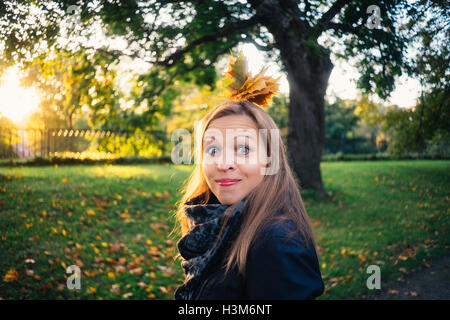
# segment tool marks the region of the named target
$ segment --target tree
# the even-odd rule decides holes
[[[13,147],[17,143],[20,141],[20,137],[18,133],[18,129],[14,122],[4,116],[0,112],[0,158],[13,158],[18,157]]]
[[[326,103],[325,110],[326,118],[326,134],[325,151],[332,153],[340,152],[354,153],[354,147],[351,145],[354,137],[354,131],[360,118],[355,113],[356,106],[351,101],[338,98],[336,100],[333,104]]]
[[[426,152],[428,147],[432,144],[441,143],[447,146],[447,150],[445,150],[441,153],[449,153],[448,149],[450,133],[448,126],[450,122],[450,96],[448,92],[436,90],[431,93],[425,95],[414,108],[404,109],[396,107],[390,107],[382,118],[382,127],[385,132],[390,132],[391,138],[388,149],[388,152],[398,155],[408,152]]]
[[[285,93],[281,93],[274,97],[272,102],[266,109],[267,112],[272,118],[277,125],[280,130],[280,134],[284,142],[287,144],[287,138],[289,126],[288,125],[289,118],[288,115],[289,110],[288,105],[289,105],[288,98]]]
[[[355,114],[361,118],[360,126],[358,132],[365,132],[369,139],[370,143],[370,152],[375,152],[377,149],[379,141],[385,141],[384,137],[381,137],[381,123],[385,112],[385,108],[383,105],[370,100],[368,95],[363,95],[354,101],[355,105],[357,106],[355,110]]]
[[[112,62],[110,56],[100,54],[89,54],[83,51],[73,52],[65,50],[55,50],[39,55],[25,64],[26,74],[22,84],[32,86],[39,90],[41,98],[42,118],[49,112],[60,119],[43,123],[47,128],[64,127],[72,129],[76,120],[82,117],[82,107],[87,105],[91,107],[93,122],[101,117],[102,111],[106,110],[112,120],[120,111],[117,103],[121,96],[114,84],[116,73],[110,66]]]
[[[216,75],[214,62],[241,42],[249,42],[280,63],[287,74],[290,87],[288,150],[290,162],[303,188],[315,188],[319,197],[326,196],[320,172],[320,160],[325,138],[325,123],[324,100],[328,79],[333,68],[330,57],[332,49],[337,56],[356,59],[356,65],[361,72],[359,87],[370,92],[374,92],[385,99],[393,89],[395,77],[401,75],[404,70],[411,72],[404,54],[409,40],[400,22],[408,22],[420,15],[427,9],[428,1],[387,0],[383,1],[362,0],[356,1],[337,0],[333,1],[312,0],[298,1],[294,0],[202,1],[182,1],[176,0],[154,1],[123,0],[109,1],[98,1],[80,4],[80,25],[74,28],[71,39],[77,44],[69,43],[75,50],[89,49],[106,53],[117,59],[126,56],[141,59],[151,64],[152,68],[138,80],[142,88],[136,100],[139,104],[145,100],[149,114],[165,106],[166,96],[175,80],[194,81],[198,84],[214,84]],[[0,5],[0,42],[4,45],[3,66],[34,55],[37,50],[62,45],[56,40],[64,27],[59,22],[72,15],[77,1],[57,0],[50,1],[8,0]],[[107,36],[118,37],[127,42],[126,49],[109,46],[99,46],[85,41],[77,40],[80,36],[89,39],[89,27],[98,23],[105,28]],[[39,23],[25,23],[39,14]],[[366,10],[374,3],[377,10]],[[382,21],[377,22],[379,14]]]

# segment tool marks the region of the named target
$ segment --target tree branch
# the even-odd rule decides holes
[[[319,36],[322,32],[322,31],[326,30],[328,25],[335,16],[340,12],[343,7],[349,3],[349,1],[347,0],[337,0],[330,8],[327,12],[324,13],[317,23],[315,28],[317,31],[317,36]]]
[[[305,2],[305,8],[304,12],[306,17],[306,13],[309,12],[310,12],[311,8],[311,5],[309,1],[307,0],[303,1]]]
[[[386,32],[381,29],[377,29],[367,30],[366,28],[366,32],[364,32],[360,29],[365,25],[359,25],[355,27],[346,24],[336,23],[329,23],[327,29],[324,30],[332,29],[336,31],[339,31],[355,35],[359,37],[371,37],[379,42],[381,42],[381,38],[380,37]]]
[[[219,38],[224,37],[238,30],[246,29],[255,25],[258,23],[258,17],[254,16],[248,20],[238,21],[228,25],[219,30],[214,34],[207,35],[197,39],[193,41],[183,48],[179,49],[175,52],[163,60],[154,62],[155,64],[164,66],[169,67],[176,63],[177,60],[195,47],[201,44],[214,41]]]
[[[109,55],[115,58],[119,58],[122,56],[127,56],[131,58],[138,58],[148,63],[160,66],[169,67],[173,66],[181,57],[197,46],[206,43],[216,41],[217,39],[225,37],[239,30],[250,28],[258,23],[258,17],[254,16],[247,20],[238,21],[227,25],[219,30],[214,34],[210,34],[199,38],[191,42],[183,48],[181,48],[162,60],[150,60],[139,56],[137,52],[128,53],[118,50],[110,50],[106,48],[97,48],[82,46],[84,50],[92,50]],[[263,49],[262,45],[260,49]]]
[[[332,29],[336,31],[341,31],[347,33],[353,34],[359,36],[361,35],[360,28],[362,25],[355,27],[350,26],[350,25],[338,23],[331,23],[331,22],[327,24],[327,27],[322,31],[325,31],[329,29]]]
[[[180,75],[182,73],[187,73],[192,71],[201,67],[209,67],[216,62],[217,58],[223,54],[224,54],[234,47],[240,42],[238,41],[234,41],[227,46],[225,47],[221,50],[216,52],[216,53],[211,59],[209,64],[207,64],[203,62],[198,62],[195,64],[185,69],[180,70],[179,72],[175,72],[171,74],[167,81],[156,93],[156,95],[161,95],[167,87],[168,86],[172,83],[176,76]]]
[[[242,40],[245,42],[251,43],[259,50],[264,51],[269,52],[267,51],[272,51],[274,48],[275,47],[271,44],[266,45],[262,45],[256,42],[256,41],[254,38],[247,36],[248,37]]]

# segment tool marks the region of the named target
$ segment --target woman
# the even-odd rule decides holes
[[[188,181],[177,212],[182,237],[177,243],[187,280],[175,291],[175,299],[215,299],[226,300],[249,299],[313,299],[323,293],[324,286],[321,276],[312,229],[295,179],[288,164],[282,140],[277,133],[278,128],[270,116],[258,106],[247,100],[227,102],[215,108],[202,119],[197,154],[198,163]]]

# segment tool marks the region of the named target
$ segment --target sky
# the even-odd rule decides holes
[[[37,110],[39,102],[39,96],[34,88],[24,88],[20,86],[20,74],[18,68],[14,67],[9,69],[4,75],[0,84],[0,113],[17,123],[23,123],[28,115]],[[335,96],[345,99],[352,99],[357,98],[358,92],[355,81],[358,76],[357,70],[342,60],[333,62],[335,66],[330,76],[327,94],[327,98],[332,101]],[[418,81],[414,79],[403,77],[397,83],[397,87],[386,104],[395,104],[401,107],[409,107],[415,105],[416,100],[420,93],[420,85]],[[252,44],[242,44],[239,48],[247,58],[249,65],[249,70],[253,75],[260,71],[265,64],[263,54],[256,49]],[[288,94],[289,88],[286,77],[280,71],[277,65],[269,62],[266,74],[275,77],[281,76],[280,83],[280,91]],[[135,71],[142,69],[142,64],[137,63],[133,64]]]

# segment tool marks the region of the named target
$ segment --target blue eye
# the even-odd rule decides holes
[[[212,156],[217,154],[218,149],[216,147],[212,146],[211,146],[207,148],[206,153],[208,153],[209,155],[213,155]]]
[[[250,152],[250,151],[249,147],[243,145],[239,145],[241,146],[238,146],[239,151],[243,154],[246,155]]]

